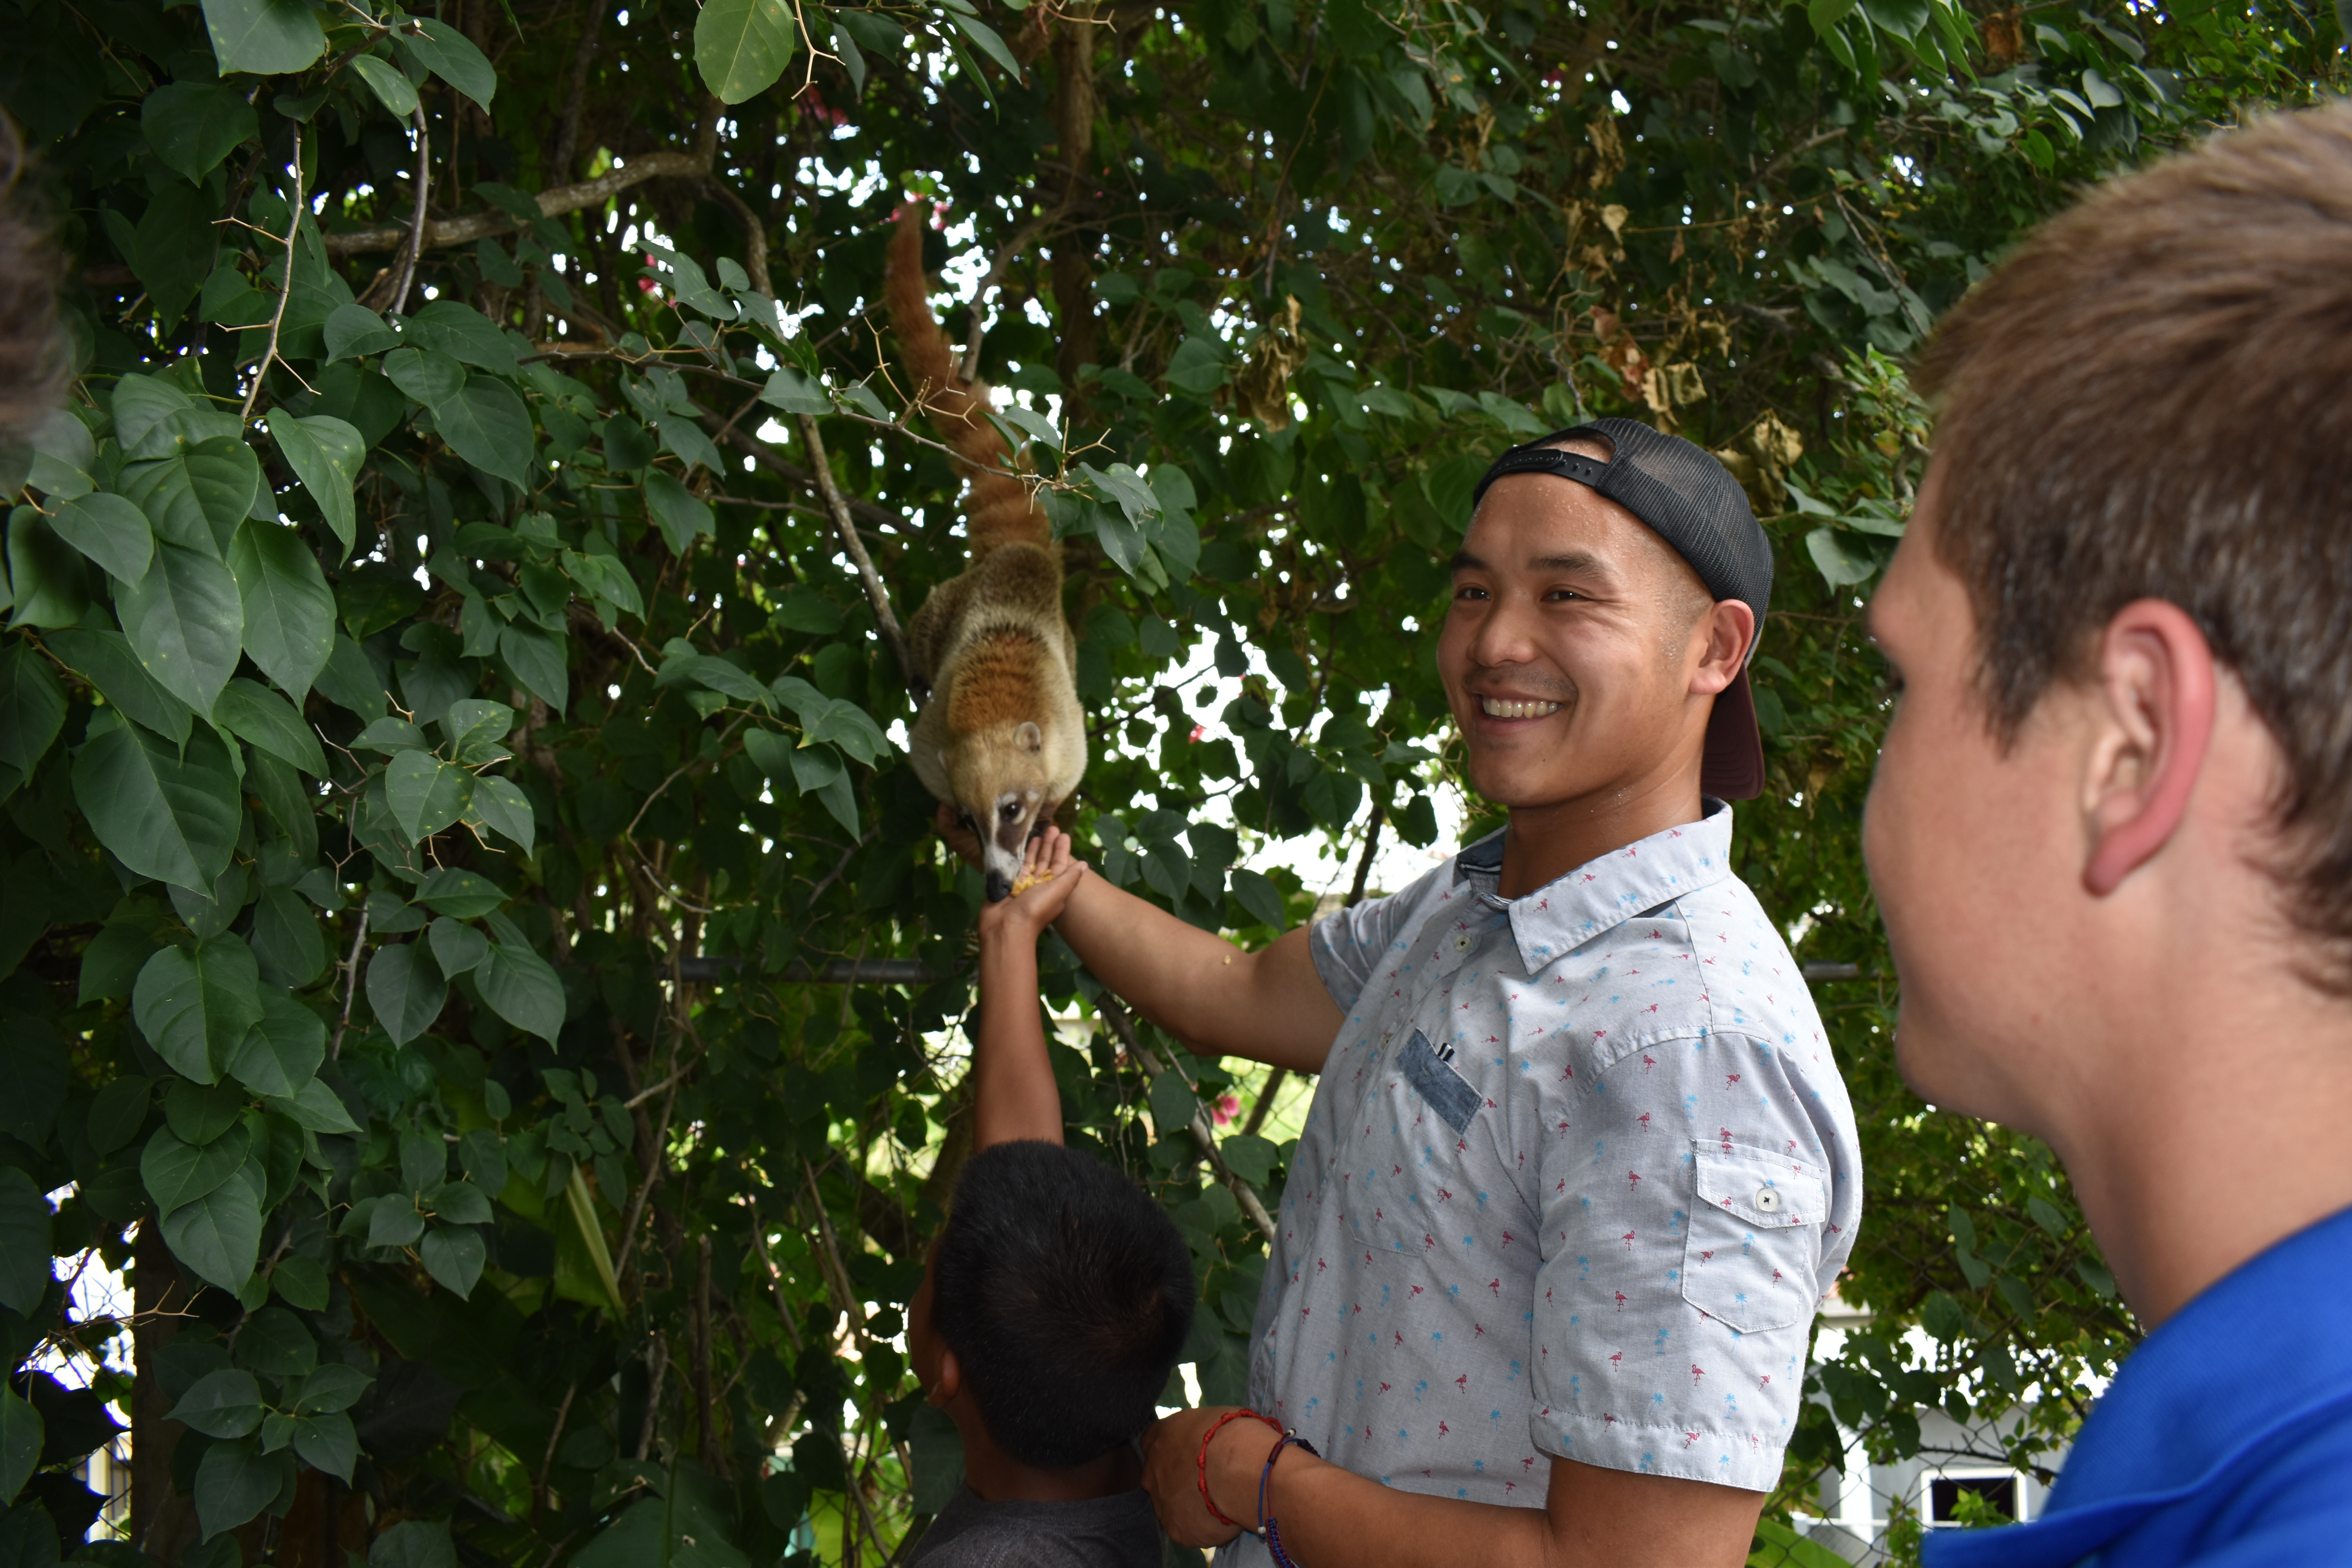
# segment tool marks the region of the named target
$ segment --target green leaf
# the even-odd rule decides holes
[[[834,405],[822,385],[791,365],[782,365],[773,372],[760,395],[761,400],[789,414],[799,415],[825,416],[834,413]]]
[[[1805,543],[1809,554],[1827,583],[1834,589],[1864,583],[1877,571],[1877,562],[1846,543],[1842,535],[1832,529],[1823,526],[1806,534]]]
[[[74,795],[100,842],[135,874],[206,894],[229,862],[243,813],[225,747],[204,731],[191,736],[184,762],[155,737],[133,726],[121,725],[90,738],[78,752],[73,771]]]
[[[218,560],[178,545],[161,543],[150,569],[138,583],[121,586],[115,598],[126,637],[148,674],[200,715],[209,716],[218,694],[235,670],[241,647],[245,611],[236,578]]]
[[[291,1412],[299,1415],[315,1415],[343,1412],[358,1402],[373,1379],[359,1369],[342,1363],[328,1362],[320,1364],[304,1379],[292,1402]],[[321,1306],[324,1301],[323,1273],[321,1277]],[[308,1260],[289,1258],[287,1263]]]
[[[1808,16],[1816,37],[1825,37],[1843,17],[1854,9],[1857,0],[1809,0]]]
[[[194,715],[186,704],[154,682],[121,633],[76,627],[58,630],[50,635],[48,644],[75,671],[96,686],[106,700],[140,725],[170,739],[175,746],[186,744]]]
[[[487,1005],[500,1017],[513,1026],[554,1043],[565,1018],[566,1004],[562,984],[551,965],[527,947],[503,942],[492,944],[489,955],[475,970],[474,984]]]
[[[346,421],[325,414],[299,417],[274,413],[269,419],[270,434],[341,545],[343,557],[348,559],[355,542],[354,483],[366,452],[366,438]]]
[[[215,705],[214,722],[257,748],[320,780],[327,776],[327,763],[317,736],[284,696],[245,677],[233,678]]]
[[[372,1247],[404,1247],[414,1245],[423,1234],[425,1222],[411,1195],[396,1193],[379,1198],[369,1212],[366,1245]]]
[[[446,1003],[447,988],[446,980],[423,944],[411,942],[387,946],[378,951],[368,965],[366,984],[369,1005],[378,1023],[396,1044],[404,1045],[425,1032],[437,1017]]]
[[[519,684],[561,713],[568,707],[569,683],[565,667],[566,645],[562,636],[519,621],[507,624],[499,632],[499,653]]]
[[[258,993],[264,1017],[251,1028],[226,1063],[229,1074],[259,1095],[289,1098],[314,1078],[326,1051],[326,1026],[314,1012],[283,991],[270,985]]]
[[[142,1126],[152,1100],[152,1085],[146,1078],[132,1073],[113,1079],[98,1092],[90,1106],[87,1132],[93,1152],[103,1157],[127,1145]]]
[[[472,971],[488,955],[489,942],[481,933],[456,920],[444,916],[436,919],[429,929],[428,939],[436,965],[445,974],[451,975]]]
[[[486,1258],[486,1249],[479,1233],[465,1226],[436,1225],[425,1234],[419,1254],[427,1270],[436,1280],[463,1299],[468,1298],[480,1276]]]
[[[405,751],[394,756],[385,770],[385,793],[395,818],[412,842],[420,843],[457,821],[465,813],[472,793],[472,775],[427,752]]]
[[[644,486],[648,512],[674,554],[686,554],[697,535],[716,533],[711,509],[675,477],[658,468],[646,470]]]
[[[164,165],[196,184],[240,144],[259,136],[257,110],[241,94],[218,82],[178,80],[159,87],[147,95],[141,106],[142,127],[148,145]]]
[[[123,469],[121,491],[142,509],[160,540],[219,558],[237,526],[252,512],[263,489],[263,474],[254,451],[236,437],[212,439],[155,460],[132,463]]]
[[[470,375],[458,395],[434,409],[436,427],[456,454],[475,467],[528,490],[533,438],[530,415],[520,397],[506,383],[482,374]]]
[[[415,114],[420,103],[416,90],[401,71],[388,62],[368,54],[360,54],[349,62],[383,107],[398,120],[407,121]]]
[[[509,780],[488,775],[477,775],[467,825],[499,833],[520,847],[526,856],[530,855],[535,837],[535,813],[523,791]]]
[[[361,1131],[341,1100],[326,1084],[315,1079],[300,1088],[293,1097],[270,1100],[269,1106],[310,1131],[331,1134],[350,1134]]]
[[[58,501],[89,493],[95,487],[89,473],[96,466],[96,443],[89,428],[68,410],[58,409],[32,428],[27,438],[34,456],[26,482]]]
[[[249,1030],[263,1018],[257,963],[247,943],[232,936],[198,944],[193,951],[173,946],[159,950],[142,968],[133,989],[133,1016],[149,1043],[175,1070],[197,1083],[212,1084]]]
[[[20,506],[9,514],[6,555],[14,608],[8,624],[13,626],[66,627],[76,624],[89,603],[81,554],[58,535],[44,516],[31,506]]]
[[[997,32],[984,22],[960,10],[950,10],[946,13],[949,18],[1018,83],[1024,80],[1021,65]]]
[[[258,1428],[264,1410],[263,1395],[252,1372],[241,1369],[222,1369],[205,1375],[189,1387],[167,1416],[207,1436],[224,1440],[246,1436]]]
[[[24,1317],[31,1318],[51,1282],[51,1209],[29,1174],[15,1166],[0,1167],[0,1305]]]
[[[0,652],[0,764],[28,775],[57,738],[68,706],[63,687],[40,654],[23,639],[11,639]]]
[[[1268,1140],[1254,1134],[1236,1132],[1221,1140],[1218,1148],[1228,1167],[1248,1183],[1262,1186],[1271,1175],[1277,1151],[1275,1144]]]
[[[696,66],[706,86],[726,104],[740,103],[764,90],[778,79],[795,51],[796,29],[792,8],[782,0],[709,0],[702,7],[693,30]]]
[[[302,70],[317,60],[325,48],[326,37],[316,15],[303,0],[204,0],[203,10],[219,73],[244,72],[264,76],[288,74]]]
[[[355,303],[340,305],[328,314],[323,329],[323,338],[328,353],[327,363],[331,365],[339,360],[382,353],[399,346],[401,339],[377,313]],[[372,57],[362,56],[354,64],[370,61]]]
[[[438,913],[464,920],[478,918],[504,905],[506,894],[488,879],[473,871],[442,867],[429,874],[415,898]]]
[[[252,1273],[257,1257],[262,1218],[255,1188],[239,1176],[233,1175],[205,1196],[163,1215],[162,1232],[173,1253],[200,1278],[233,1293],[241,1290]]]
[[[126,498],[110,493],[95,493],[62,503],[49,520],[58,534],[121,583],[134,583],[146,574],[155,544],[152,529],[143,512]]]
[[[317,1260],[298,1252],[282,1256],[271,1271],[269,1283],[279,1298],[304,1310],[325,1311],[330,1299],[330,1283],[326,1270]],[[357,1387],[363,1387],[369,1380],[356,1369],[329,1363],[349,1375]]]
[[[367,1556],[368,1568],[459,1568],[446,1521],[410,1520],[390,1527],[373,1540]]]
[[[387,353],[383,363],[383,372],[404,395],[434,410],[454,399],[465,385],[466,369],[456,358],[436,349],[405,346]]]
[[[215,1444],[206,1449],[195,1471],[194,1494],[200,1528],[206,1540],[247,1523],[277,1500],[296,1473],[294,1455],[285,1451],[264,1455],[257,1437],[248,1436]]]
[[[1280,892],[1271,881],[1260,873],[1244,868],[1236,868],[1231,873],[1230,883],[1233,895],[1245,911],[1263,923],[1280,932],[1286,928],[1286,918]]]
[[[508,376],[521,374],[514,347],[493,321],[471,306],[454,299],[445,298],[428,302],[407,321],[405,338],[424,348],[449,356],[464,364]]]
[[[394,33],[394,37],[433,73],[472,100],[486,112],[489,110],[497,87],[496,72],[478,47],[454,26],[434,18],[412,19],[407,27]]]
[[[13,1504],[37,1464],[45,1441],[45,1422],[36,1408],[5,1382],[0,1382],[0,1505]]]
[[[347,1415],[335,1413],[297,1420],[292,1441],[293,1452],[306,1463],[349,1484],[359,1447],[354,1426]]]

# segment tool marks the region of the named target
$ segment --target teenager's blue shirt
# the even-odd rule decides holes
[[[2352,1210],[2346,1210],[2272,1247],[2203,1292],[2137,1349],[2084,1424],[2042,1517],[2029,1524],[1990,1531],[1938,1532],[1926,1542],[1926,1568],[2246,1568],[2352,1563]]]

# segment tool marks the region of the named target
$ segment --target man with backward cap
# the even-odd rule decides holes
[[[1811,1316],[1852,1247],[1861,1192],[1852,1108],[1782,934],[1730,868],[1731,807],[1764,785],[1747,668],[1769,599],[1772,555],[1737,482],[1702,448],[1631,420],[1602,419],[1508,451],[1486,473],[1454,574],[1437,658],[1475,786],[1509,822],[1397,894],[1345,910],[1248,953],[1093,877],[1079,885],[1057,927],[1098,978],[1195,1049],[1321,1075],[1281,1200],[1255,1329],[1249,1408],[1181,1411],[1146,1435],[1147,1484],[1171,1538],[1222,1549],[1221,1564],[1349,1568],[1524,1563],[1728,1567],[1742,1562],[1796,1422]]]

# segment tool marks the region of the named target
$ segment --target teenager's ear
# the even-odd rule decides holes
[[[2182,609],[2165,600],[2142,599],[2126,605],[2111,619],[2102,637],[2095,668],[2099,694],[2093,709],[2101,730],[2085,770],[2083,804],[2089,833],[2083,883],[2093,895],[2105,897],[2160,850],[2180,826],[2210,747],[2216,716],[2217,681],[2213,655],[2199,626]]]

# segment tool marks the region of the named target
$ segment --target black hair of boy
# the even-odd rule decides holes
[[[933,1262],[932,1326],[956,1357],[989,1433],[1010,1458],[1033,1467],[1061,1469],[1086,1463],[1135,1438],[1156,1419],[1158,1401],[1190,1331],[1196,1299],[1190,1251],[1171,1219],[1139,1187],[1100,1162],[1056,1143],[1015,1140],[975,1153],[963,1168]]]

